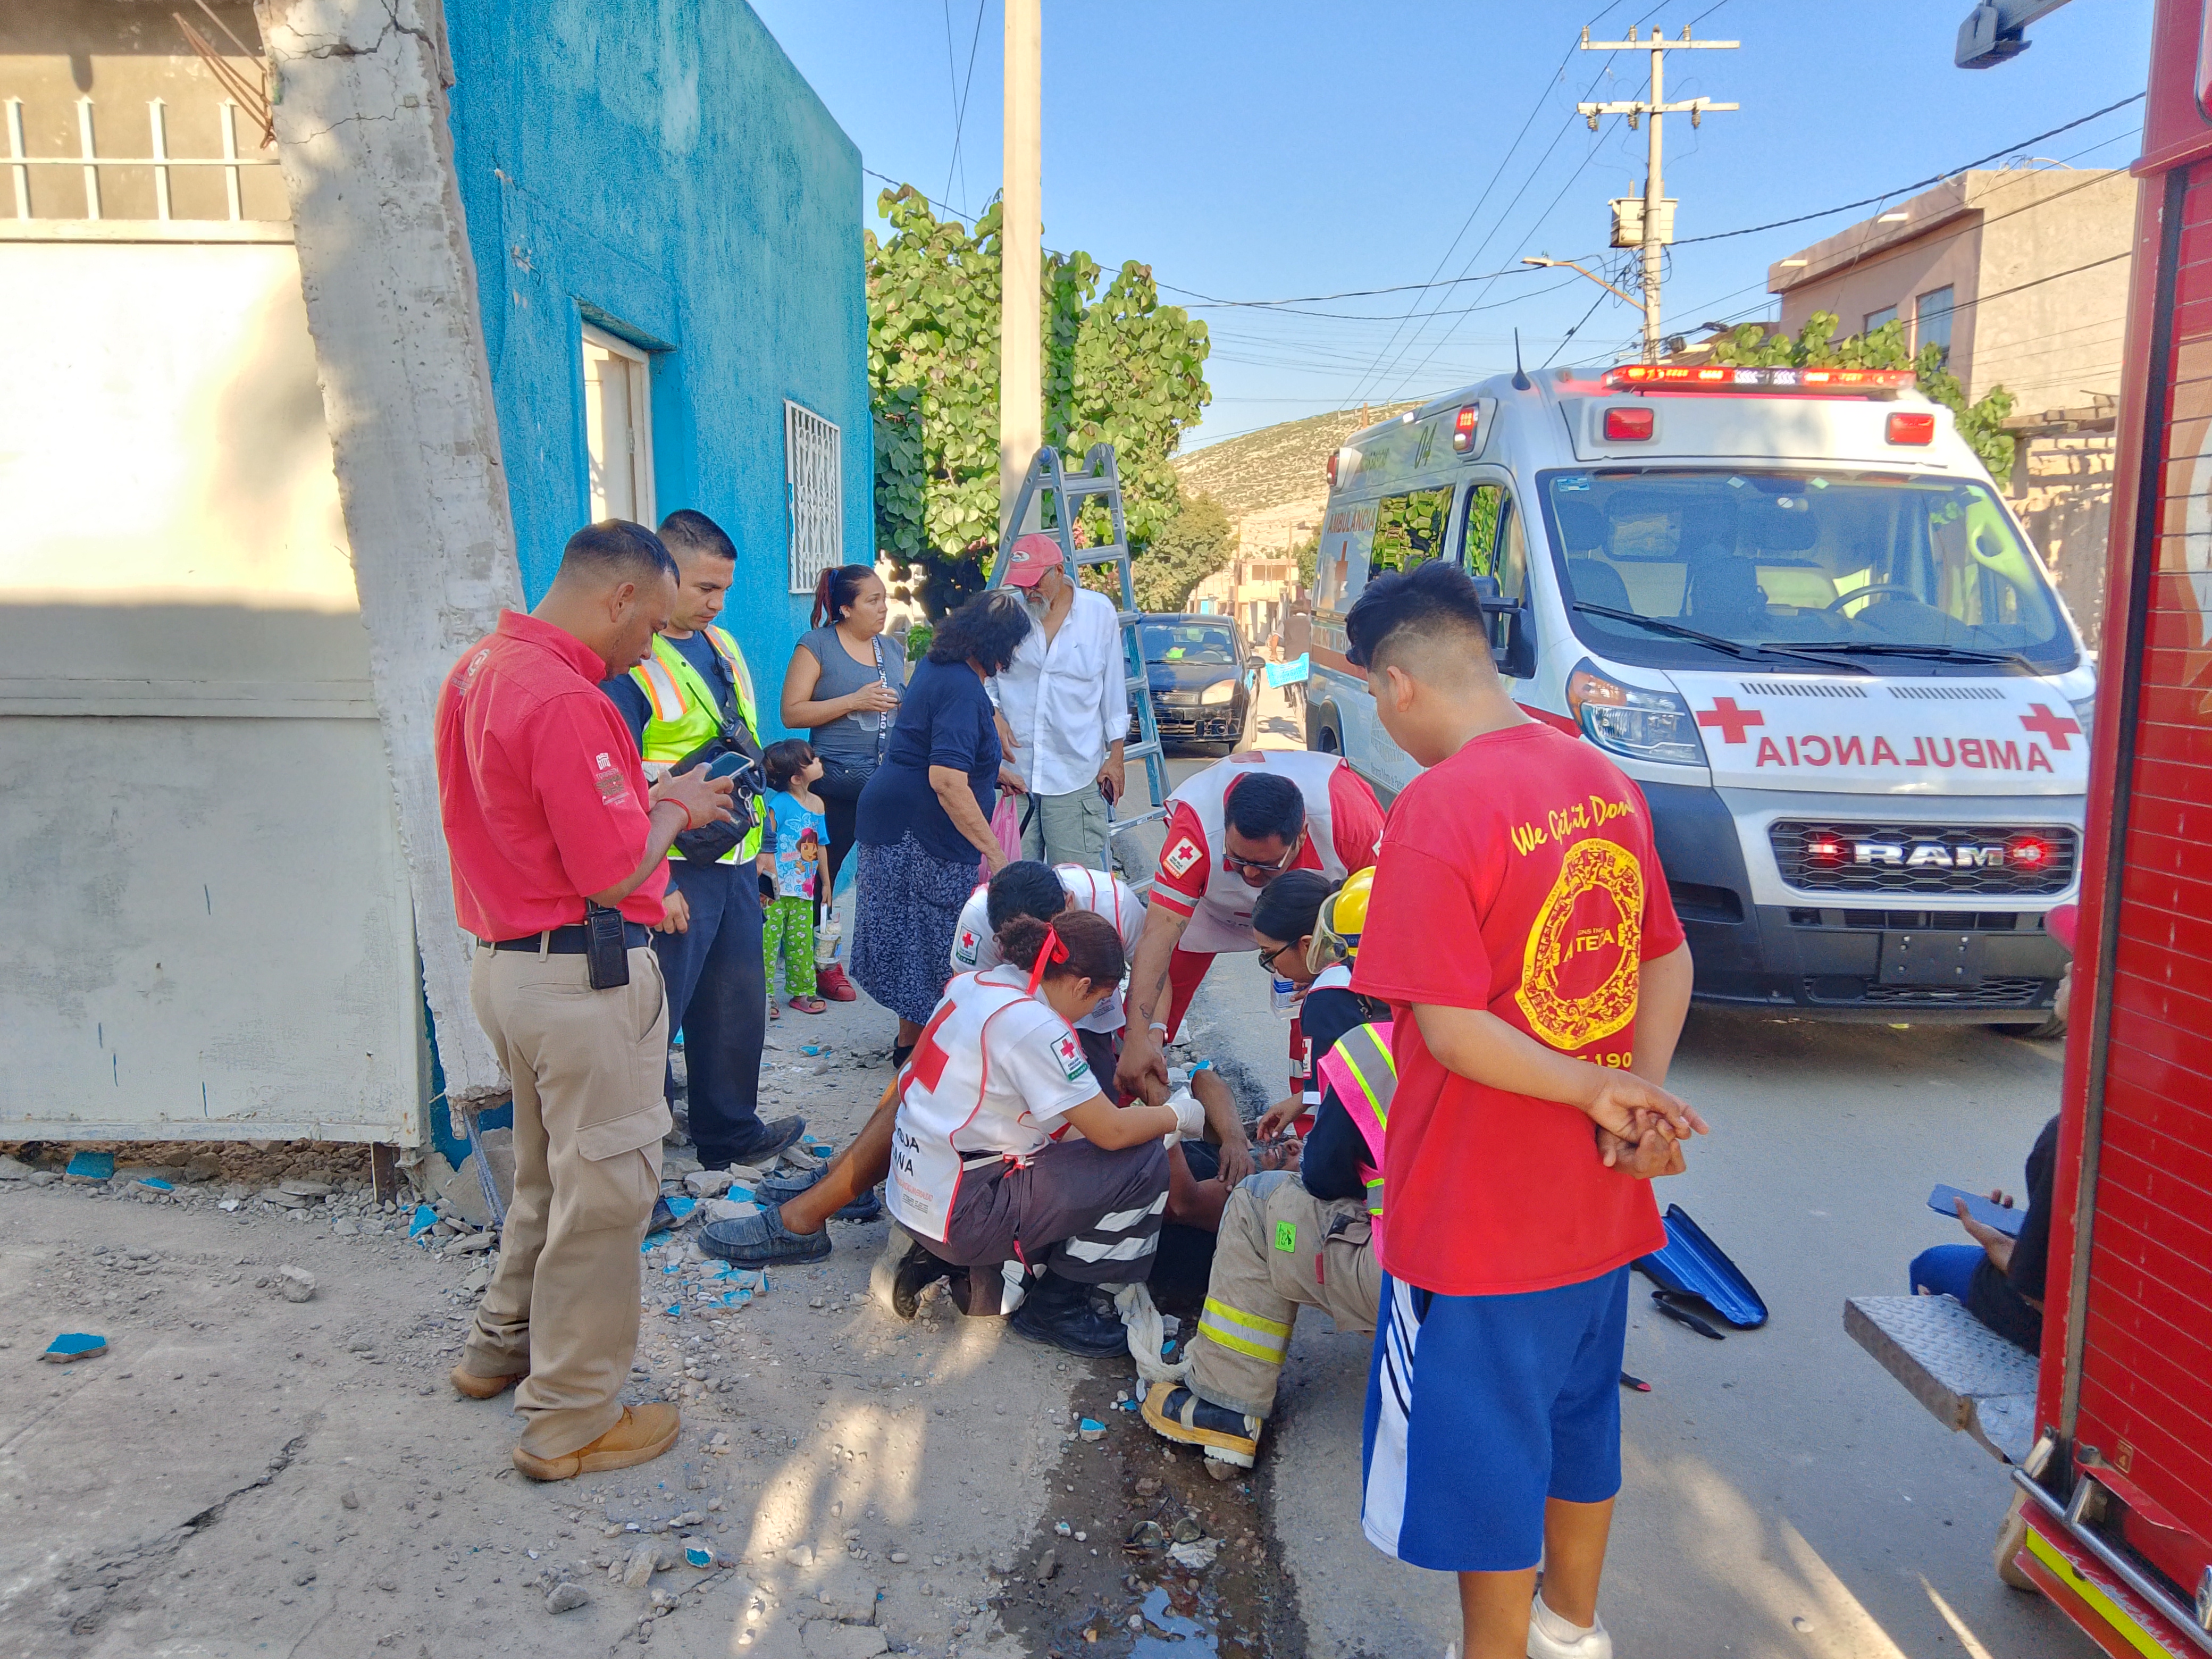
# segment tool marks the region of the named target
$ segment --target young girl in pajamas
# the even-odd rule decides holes
[[[792,1007],[805,1013],[820,1014],[827,1006],[817,993],[813,902],[821,878],[827,827],[823,805],[810,786],[823,774],[823,763],[808,743],[791,738],[768,746],[763,762],[772,793],[766,799],[764,834],[757,863],[763,882],[763,951],[771,1018],[781,1017],[775,990],[775,969],[780,951],[785,963],[785,990]]]

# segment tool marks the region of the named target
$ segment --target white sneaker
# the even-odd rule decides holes
[[[1528,1638],[1526,1650],[1528,1659],[1613,1659],[1610,1636],[1599,1619],[1593,1627],[1571,1640],[1563,1640],[1552,1631],[1559,1628],[1571,1628],[1564,1619],[1544,1605],[1540,1592],[1533,1601]]]

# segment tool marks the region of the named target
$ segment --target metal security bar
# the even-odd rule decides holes
[[[162,99],[148,100],[150,156],[103,156],[97,153],[93,100],[86,96],[76,100],[77,155],[40,156],[27,154],[21,98],[5,99],[8,153],[6,161],[13,180],[15,216],[25,221],[33,217],[29,181],[32,167],[81,168],[85,199],[84,220],[97,221],[103,217],[100,170],[111,167],[146,167],[153,172],[157,221],[171,220],[171,168],[216,167],[225,170],[229,220],[243,219],[240,168],[278,166],[275,156],[245,156],[239,155],[235,128],[238,105],[227,99],[220,105],[223,155],[219,157],[173,156],[167,153],[167,107]]]
[[[787,492],[789,529],[789,592],[793,594],[811,593],[821,572],[843,562],[842,495],[842,431],[837,425],[794,401],[786,399]]]

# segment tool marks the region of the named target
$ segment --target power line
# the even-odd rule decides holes
[[[2143,99],[2147,94],[2139,92],[2062,125],[2018,142],[1960,166],[1878,195],[1824,210],[1751,227],[1679,240],[1675,246],[1724,240],[1793,225],[1882,203],[1943,181],[1959,173],[2015,153],[2041,141],[2080,126]]]
[[[957,100],[953,158],[953,166],[961,168],[961,179],[964,194],[965,182],[963,153],[965,109],[972,89],[975,60],[988,0],[978,0],[975,27],[972,33],[969,62]],[[948,168],[946,192],[949,196],[951,184],[951,168]],[[946,0],[948,32],[950,27],[949,7],[950,0]]]

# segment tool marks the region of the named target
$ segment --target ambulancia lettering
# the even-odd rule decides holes
[[[2055,771],[2049,754],[2039,741],[1984,737],[1936,737],[1918,735],[1894,739],[1881,734],[1836,733],[1758,738],[1753,769],[1889,768],[2030,773]]]

